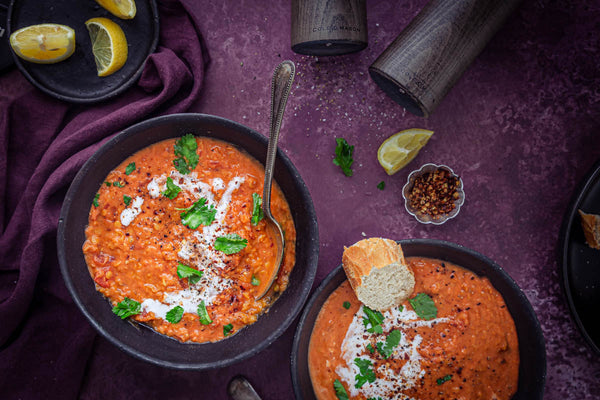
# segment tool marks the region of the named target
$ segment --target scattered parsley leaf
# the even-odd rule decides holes
[[[375,381],[376,377],[374,371],[370,367],[372,366],[372,362],[370,360],[366,359],[355,358],[354,361],[355,365],[360,369],[360,373],[355,376],[356,383],[355,384],[355,388],[361,388],[365,383],[369,382],[371,383]]]
[[[128,206],[130,203],[132,199],[130,196],[124,195],[123,198],[123,200],[126,206]]]
[[[210,317],[206,308],[204,300],[202,300],[198,306],[197,314],[199,315],[200,321],[203,325],[208,325],[212,323],[212,319]]]
[[[179,262],[177,269],[177,275],[182,279],[188,278],[189,285],[195,284],[200,280],[203,275],[203,272],[196,269],[190,267]]]
[[[342,138],[336,138],[336,147],[335,152],[336,156],[333,160],[333,163],[341,168],[344,174],[349,177],[353,175],[351,167],[354,161],[353,158],[354,146],[350,146],[346,140]]]
[[[183,316],[184,311],[183,307],[179,306],[177,306],[169,310],[166,314],[166,320],[171,323],[174,324],[180,322]]]
[[[424,319],[429,320],[433,319],[437,317],[437,309],[434,302],[430,296],[424,293],[418,293],[415,297],[409,300],[409,302],[416,313],[419,317]]]
[[[440,385],[441,385],[446,382],[452,379],[452,374],[451,376],[450,374],[436,380],[437,384]]]
[[[92,202],[92,203],[94,207],[98,207],[99,206],[99,202],[98,202],[100,194],[98,193],[96,193],[96,194]]]
[[[384,190],[385,188],[385,183],[386,182],[382,181],[377,185],[377,188],[380,190]]]
[[[385,344],[381,343],[382,342],[377,342],[377,348],[380,354],[386,359],[390,357],[393,352],[394,348],[399,344],[401,337],[401,332],[398,330],[392,330],[387,337]]]
[[[247,239],[245,239],[236,234],[228,234],[223,236],[217,237],[214,243],[215,250],[221,251],[228,255],[232,254],[237,253],[246,247],[248,242]]]
[[[343,304],[343,306],[345,309],[349,309],[351,307],[351,303],[349,301],[345,301]]]
[[[380,397],[369,397],[371,398],[367,398],[367,400],[384,400]]]
[[[256,193],[252,193],[253,203],[253,210],[251,220],[251,224],[254,226],[258,225],[259,222],[264,218],[264,214],[261,205],[262,207],[262,199],[260,195]]]
[[[230,333],[233,328],[233,326],[230,322],[230,324],[224,325],[223,328],[223,333],[224,337],[227,337]]]
[[[404,310],[403,304],[402,306],[401,304],[398,308],[400,312],[403,312]]]
[[[138,314],[141,312],[141,303],[138,302],[127,297],[125,297],[122,301],[112,308],[112,312],[118,316],[122,319],[124,319],[130,316]]]
[[[171,177],[167,177],[166,185],[166,189],[162,194],[168,198],[172,200],[176,198],[181,189],[179,186],[175,185],[173,180]]]
[[[191,229],[195,229],[202,225],[208,226],[214,221],[215,217],[217,211],[213,205],[207,206],[207,198],[201,198],[192,204],[193,205],[186,209],[186,211],[180,214],[182,224],[186,226]]]
[[[375,351],[375,348],[369,343],[370,344],[367,344],[366,348],[372,355]]]
[[[378,311],[373,310],[366,306],[363,306],[363,310],[367,318],[363,318],[363,322],[365,326],[371,325],[371,327],[367,329],[368,332],[373,333],[377,333],[381,334],[383,331],[381,325],[383,321],[383,315]]]
[[[113,186],[121,188],[124,187],[124,184],[118,181],[116,181],[112,183]]]
[[[104,184],[108,187],[109,187],[113,184],[111,182],[105,181]]]
[[[252,275],[251,284],[254,286],[259,286],[260,284],[260,280],[254,275]]]
[[[135,162],[131,162],[133,163],[128,164],[125,170],[125,174],[128,175],[129,175],[135,171],[136,170],[136,166]]]
[[[337,379],[336,379],[333,384],[334,389],[336,395],[339,400],[349,400],[349,397],[342,383]]]
[[[174,153],[178,158],[172,161],[176,169],[182,174],[186,174],[195,168],[199,160],[199,156],[196,152],[197,144],[195,136],[191,134],[187,134],[176,141],[174,148]]]

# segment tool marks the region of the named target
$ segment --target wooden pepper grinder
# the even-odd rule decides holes
[[[369,68],[370,76],[392,99],[417,116],[429,116],[475,58],[485,46],[518,4],[520,0],[431,0],[424,8]]]
[[[291,38],[292,50],[298,53],[318,56],[346,54],[359,51],[367,47],[367,41],[366,0],[292,0],[292,15]]]

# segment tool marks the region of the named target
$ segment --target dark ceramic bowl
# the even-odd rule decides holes
[[[131,154],[161,140],[181,136],[187,133],[224,140],[237,146],[259,160],[266,160],[267,139],[253,130],[223,118],[199,114],[178,114],[151,119],[128,128],[102,146],[84,165],[75,178],[66,196],[61,212],[58,228],[58,256],[64,280],[75,302],[90,322],[101,334],[118,347],[130,354],[146,361],[170,368],[199,370],[225,366],[250,357],[268,346],[284,332],[300,311],[309,294],[316,272],[319,246],[317,220],[309,192],[297,170],[283,152],[278,152],[275,167],[275,179],[288,200],[297,231],[296,254],[296,264],[291,274],[288,288],[264,315],[259,317],[257,322],[245,328],[235,335],[219,342],[199,344],[183,343],[157,333],[144,326],[121,320],[112,313],[110,304],[96,289],[85,262],[82,250],[90,205],[97,191],[107,174]]]
[[[476,252],[452,243],[427,239],[399,240],[405,256],[420,256],[444,260],[472,271],[478,275],[487,277],[496,289],[501,293],[514,320],[516,326],[519,344],[520,358],[518,391],[511,400],[541,400],[543,396],[546,371],[546,363],[544,337],[535,313],[523,292],[504,270],[491,260]],[[313,326],[323,304],[329,296],[346,278],[341,264],[327,276],[312,296],[304,310],[295,334],[291,357],[291,371],[294,391],[297,399],[302,400],[316,399],[312,386],[308,366],[308,348]]]

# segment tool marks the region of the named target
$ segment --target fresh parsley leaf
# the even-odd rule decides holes
[[[351,303],[349,301],[345,301],[343,304],[343,306],[345,309],[349,309],[351,307]]]
[[[100,194],[98,193],[96,193],[96,194],[92,202],[92,203],[94,207],[98,207],[99,205],[99,198]]]
[[[401,304],[398,308],[400,312],[403,312],[404,310],[403,304],[402,306]]]
[[[341,168],[344,174],[349,177],[353,175],[351,167],[354,161],[353,158],[354,146],[350,146],[346,140],[342,138],[336,138],[336,147],[335,152],[336,156],[333,160],[333,163]]]
[[[452,379],[452,374],[451,376],[450,374],[436,380],[437,384],[440,385],[441,385],[446,382]]]
[[[375,351],[375,348],[369,343],[370,344],[367,344],[366,348],[372,355]]]
[[[109,187],[113,184],[111,182],[105,181],[104,184],[108,187]]]
[[[431,297],[425,293],[418,293],[413,299],[409,299],[409,302],[416,313],[419,317],[424,319],[429,320],[433,319],[437,317],[437,308]]]
[[[200,198],[200,199],[193,203],[193,205],[186,209],[186,211],[180,214],[181,220],[183,225],[187,226],[191,229],[195,229],[202,225],[208,226],[214,221],[217,210],[215,208],[212,204],[210,206],[206,205],[208,199],[204,198]]]
[[[138,314],[141,312],[141,303],[138,302],[127,297],[125,297],[122,301],[112,308],[112,312],[118,316],[122,319],[124,319],[130,316]]]
[[[365,383],[369,382],[371,383],[375,381],[376,377],[374,371],[370,367],[372,366],[372,362],[370,360],[366,359],[355,358],[354,361],[355,365],[359,368],[360,373],[355,376],[356,383],[355,384],[355,388],[361,388]]]
[[[168,198],[172,200],[176,198],[181,189],[180,187],[176,185],[171,177],[167,177],[166,184],[166,189],[162,194]]]
[[[398,330],[392,330],[387,337],[385,344],[379,342],[376,344],[379,352],[385,359],[389,358],[393,352],[394,348],[399,344],[401,337],[401,332]]]
[[[381,325],[383,321],[383,315],[378,311],[373,310],[366,306],[363,306],[363,310],[366,316],[366,318],[363,317],[363,322],[365,327],[372,326],[366,330],[371,333],[377,333],[381,334],[383,331]]]
[[[247,239],[245,239],[236,234],[228,234],[223,236],[215,238],[214,246],[215,250],[221,251],[228,255],[236,253],[240,251],[246,247],[248,242]]]
[[[264,218],[264,214],[261,205],[262,207],[262,199],[260,195],[256,193],[252,193],[253,203],[253,210],[251,220],[251,224],[254,226],[258,225],[259,222]]]
[[[171,323],[174,324],[180,322],[183,316],[184,311],[183,307],[179,306],[177,306],[169,310],[166,314],[166,320]]]
[[[197,312],[199,316],[200,322],[204,325],[208,325],[212,323],[212,319],[210,317],[206,308],[204,300],[202,300],[198,306]]]
[[[367,400],[384,400],[380,397],[369,397],[371,398],[367,398]]]
[[[123,198],[123,200],[126,206],[128,206],[130,203],[132,199],[130,196],[124,195]]]
[[[336,396],[337,396],[338,400],[349,400],[349,397],[343,385],[339,380],[340,379],[336,379],[333,384]]]
[[[189,285],[195,284],[200,280],[203,275],[203,272],[196,269],[190,267],[179,262],[177,269],[177,275],[182,279],[188,278]]]
[[[112,183],[113,186],[121,188],[124,187],[124,184],[118,181],[116,181]]]
[[[254,286],[259,286],[260,284],[260,280],[254,275],[252,275],[251,284]]]
[[[230,324],[224,325],[223,328],[223,333],[224,337],[227,337],[230,333],[233,328],[233,326],[230,322]]]
[[[386,182],[382,181],[377,185],[377,188],[380,190],[384,190],[385,188],[385,183]]]
[[[196,152],[197,144],[195,136],[191,134],[187,134],[176,141],[174,148],[174,153],[177,158],[173,162],[176,169],[182,174],[186,174],[195,168],[199,160],[199,156]]]
[[[128,175],[129,175],[135,171],[136,170],[136,166],[135,162],[131,162],[133,163],[128,164],[125,170],[125,174]]]

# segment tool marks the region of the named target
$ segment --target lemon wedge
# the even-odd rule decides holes
[[[109,12],[118,17],[124,19],[131,19],[135,17],[136,13],[136,6],[134,0],[96,0],[96,2]]]
[[[47,23],[21,28],[10,35],[10,44],[14,52],[21,58],[27,61],[42,64],[51,64],[64,60],[72,55],[75,49],[75,31],[71,28],[67,26],[58,24]]]
[[[126,62],[128,55],[128,49],[126,37],[122,29],[114,22],[106,18],[101,17],[88,20],[85,24],[88,30],[92,44],[92,50],[95,60],[98,72],[98,76],[102,77],[110,75],[120,69]]]
[[[380,164],[384,169],[388,175],[392,175],[397,172],[415,158],[419,151],[430,139],[434,132],[427,130],[414,128],[401,131],[391,136],[382,143],[378,150],[377,157]]]

